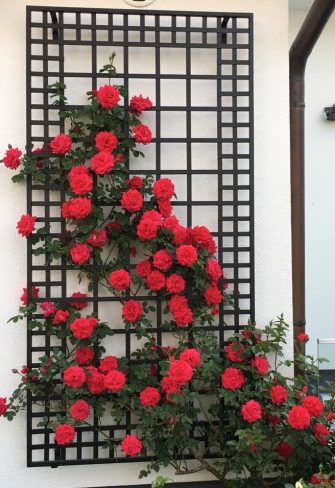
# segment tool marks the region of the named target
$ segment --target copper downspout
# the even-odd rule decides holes
[[[291,215],[292,239],[293,311],[294,335],[304,331],[306,321],[305,314],[305,190],[304,175],[305,153],[305,69],[307,61],[319,37],[335,8],[335,0],[315,0],[290,50],[290,131],[291,153]]]

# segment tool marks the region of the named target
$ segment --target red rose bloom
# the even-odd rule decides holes
[[[105,373],[105,374],[118,368],[118,361],[116,357],[115,356],[109,355],[110,356],[105,356],[105,357],[101,359],[99,367],[100,372]]]
[[[174,382],[180,386],[183,386],[191,380],[193,376],[193,370],[189,363],[183,360],[176,360],[171,363],[168,373],[168,377],[172,379]]]
[[[166,271],[171,267],[173,263],[173,259],[170,253],[163,249],[156,252],[153,257],[153,266],[162,271]]]
[[[22,300],[23,305],[27,305],[28,303],[28,295],[27,288],[23,288],[23,292],[20,298],[21,302]],[[31,292],[31,298],[34,299],[39,297],[39,291],[40,291],[38,287],[32,287]]]
[[[276,452],[282,457],[287,458],[289,457],[293,454],[295,450],[293,446],[284,441],[281,441],[277,447]]]
[[[171,215],[172,211],[172,205],[170,201],[166,199],[161,199],[159,200],[158,201],[158,207],[160,212],[163,217],[168,217]]]
[[[308,396],[307,396],[302,400],[301,405],[305,408],[312,417],[320,417],[323,413],[324,406],[322,402],[318,397],[312,395]]]
[[[223,301],[223,296],[222,294],[216,285],[213,285],[205,290],[204,296],[205,300],[208,305],[212,305],[214,306],[218,304]]]
[[[287,389],[280,385],[274,385],[276,386],[272,386],[269,390],[269,392],[271,399],[272,403],[275,404],[279,405],[283,403],[287,400],[288,396],[288,394]]]
[[[160,394],[157,388],[154,388],[149,386],[140,392],[140,402],[142,406],[155,406],[159,403],[160,399]]]
[[[151,240],[157,237],[157,232],[159,225],[155,222],[151,220],[148,218],[144,218],[142,217],[138,225],[137,226],[137,235],[140,239],[145,241],[150,240]]]
[[[6,152],[4,157],[2,160],[3,164],[8,168],[13,170],[17,169],[21,162],[20,158],[22,154],[22,152],[17,148],[9,148]]]
[[[154,377],[158,375],[158,366],[154,364],[153,363],[150,367],[150,375]]]
[[[88,168],[84,165],[80,165],[72,168],[71,169],[68,175],[70,187],[73,192],[78,195],[85,195],[93,190],[93,178],[89,173]]]
[[[119,231],[123,229],[123,226],[117,221],[116,220],[109,222],[106,226],[106,230],[109,232],[114,232]]]
[[[143,260],[136,265],[135,270],[138,275],[143,278],[147,277],[148,275],[151,271],[151,264],[149,260],[145,259],[146,260]]]
[[[241,363],[244,362],[246,353],[244,348],[241,343],[235,342],[231,342],[225,347],[225,351],[227,356],[230,361],[235,362]]]
[[[141,143],[145,145],[150,143],[152,140],[152,134],[151,130],[148,126],[143,124],[139,124],[133,128],[133,136],[135,141],[139,143]]]
[[[186,283],[183,277],[177,274],[171,274],[166,280],[166,287],[168,292],[172,294],[176,294],[180,293],[185,290]]]
[[[61,209],[62,217],[65,218],[82,219],[88,216],[92,211],[91,200],[85,197],[79,197],[63,203]]]
[[[63,380],[66,385],[67,386],[73,388],[79,388],[84,384],[86,380],[86,376],[85,372],[83,368],[78,366],[69,366],[68,368],[64,370],[63,375]]]
[[[55,441],[58,445],[62,445],[64,446],[70,444],[74,440],[76,433],[74,427],[68,424],[64,423],[57,426],[55,430],[55,433],[54,437]]]
[[[190,245],[182,245],[176,249],[176,257],[178,262],[182,265],[187,267],[191,267],[194,265],[198,258],[198,254],[194,246]]]
[[[281,422],[281,418],[279,416],[275,415],[268,415],[267,420],[268,418],[269,423],[272,425],[279,425]]]
[[[311,419],[310,415],[307,410],[307,409],[301,406],[294,406],[289,410],[288,415],[288,420],[287,418],[288,423],[293,429],[298,430],[303,430],[307,428],[310,424]]]
[[[174,321],[178,327],[185,327],[193,321],[193,314],[192,310],[188,307],[187,307],[176,310],[172,313]]]
[[[169,402],[170,398],[170,395],[173,394],[179,393],[182,385],[181,385],[176,381],[172,378],[168,376],[164,376],[166,377],[163,377],[160,383],[162,390],[165,394]]]
[[[145,211],[142,216],[143,219],[147,219],[152,221],[159,226],[162,224],[162,216],[158,211],[154,210],[148,210],[150,211]]]
[[[130,286],[131,281],[129,272],[120,269],[115,271],[114,271],[109,275],[108,280],[111,287],[118,291],[121,291],[129,288]]]
[[[124,160],[124,156],[121,154],[117,154],[115,157],[115,164],[122,164]]]
[[[219,279],[223,276],[222,268],[221,267],[216,259],[209,259],[207,262],[206,267],[206,271],[209,277],[212,282],[217,283]]]
[[[79,366],[87,366],[92,363],[92,362],[94,358],[94,352],[92,348],[88,347],[78,347],[75,352],[75,359]]]
[[[113,370],[113,371],[108,372],[104,379],[104,382],[105,388],[110,390],[114,393],[118,392],[118,391],[122,390],[126,382],[126,376],[121,372],[117,370]]]
[[[70,410],[69,412],[71,417],[75,419],[75,420],[79,422],[85,420],[89,417],[90,411],[90,407],[88,403],[84,400],[79,399],[70,406]]]
[[[76,243],[70,250],[70,254],[72,261],[76,264],[83,264],[90,260],[91,254],[89,247],[85,244],[81,243]]]
[[[53,302],[47,301],[41,303],[40,306],[44,313],[43,314],[45,318],[47,318],[52,315],[56,312],[56,308]]]
[[[71,211],[71,217],[75,219],[82,219],[88,216],[92,211],[92,207],[91,200],[85,197],[80,197],[71,200],[70,213]]]
[[[71,201],[65,201],[61,206],[61,214],[62,218],[67,219],[67,218],[71,218]]]
[[[98,395],[104,392],[106,388],[104,382],[105,376],[94,369],[90,369],[89,374],[87,376],[87,385],[89,392],[95,395]],[[90,368],[92,368],[91,365]]]
[[[113,155],[105,151],[102,151],[93,156],[90,161],[90,166],[93,171],[97,174],[99,175],[103,175],[109,173],[113,170],[115,163],[115,159]]]
[[[68,318],[70,314],[69,311],[57,310],[57,311],[52,321],[52,322],[54,325],[58,325],[64,323]]]
[[[335,414],[333,412],[329,411],[328,413],[327,411],[326,418],[328,422],[332,422],[334,420],[335,416]]]
[[[61,134],[57,136],[50,142],[50,148],[52,153],[58,155],[63,155],[67,153],[71,150],[72,146],[72,140],[70,136],[63,134]]]
[[[170,200],[174,194],[175,190],[175,187],[172,181],[168,178],[163,178],[161,179],[156,181],[153,186],[153,191],[154,195],[158,200],[162,199],[166,200]]]
[[[102,131],[104,132],[99,132],[95,137],[95,145],[98,150],[99,151],[103,152],[104,151],[110,152],[114,151],[117,147],[118,143],[118,140],[114,133],[110,132],[108,132]]]
[[[251,364],[257,371],[261,376],[264,376],[268,371],[269,367],[269,363],[267,359],[263,356],[256,356],[251,362]]]
[[[319,423],[316,423],[313,430],[316,440],[318,440],[321,444],[325,445],[328,443],[331,433],[329,429],[323,424]]]
[[[262,417],[262,410],[261,406],[258,401],[252,400],[250,400],[244,404],[241,411],[243,417],[245,421],[249,423],[253,423],[261,419]]]
[[[162,225],[165,229],[172,230],[179,225],[179,221],[175,214],[164,219]]]
[[[98,248],[103,247],[107,240],[107,234],[106,230],[102,229],[100,230],[93,230],[90,235],[87,241],[87,243],[93,247]]]
[[[70,304],[70,306],[75,308],[78,310],[80,310],[84,308],[88,305],[88,302],[82,301],[71,301]],[[87,297],[87,293],[75,292],[73,293],[72,293],[71,297],[76,298],[83,298]]]
[[[96,96],[99,103],[104,109],[111,109],[116,106],[120,99],[120,94],[118,90],[115,86],[108,85],[106,84],[98,89]]]
[[[195,369],[200,366],[201,362],[201,357],[200,353],[197,349],[191,348],[187,349],[186,349],[180,353],[179,358],[181,360],[185,361],[194,369]]]
[[[195,226],[191,231],[192,240],[196,247],[204,248],[205,249],[211,254],[215,253],[216,249],[216,245],[214,240],[209,230],[204,226]]]
[[[190,244],[190,230],[187,228],[180,225],[176,225],[173,229],[172,228],[174,237],[173,238],[173,242],[175,245]]]
[[[141,189],[143,185],[143,181],[141,177],[137,176],[134,176],[128,180],[128,186],[133,189],[137,189],[137,190]]]
[[[221,383],[224,388],[232,391],[241,388],[245,382],[245,378],[244,375],[241,370],[232,367],[228,367],[221,376]]]
[[[20,219],[17,223],[17,225],[18,233],[22,235],[23,237],[27,237],[32,234],[32,233],[35,229],[35,225],[37,217],[33,216],[29,214],[25,214],[27,215],[22,215]]]
[[[98,320],[94,317],[89,317],[85,318],[81,317],[76,319],[70,324],[70,329],[73,335],[76,339],[84,339],[89,338],[93,335],[94,330],[98,323]]]
[[[139,211],[142,207],[143,203],[143,198],[141,193],[137,190],[134,189],[130,189],[123,193],[123,194],[121,198],[121,207],[130,212],[135,212]]]
[[[126,436],[121,443],[121,448],[124,453],[129,456],[133,457],[139,455],[142,449],[142,443],[138,438],[136,435],[126,435]]]
[[[6,413],[8,407],[7,406],[7,399],[3,397],[0,397],[0,416],[4,416]]]
[[[185,296],[173,295],[169,301],[169,308],[172,313],[173,313],[179,310],[183,309],[188,306],[188,302]]]
[[[305,343],[309,341],[309,335],[304,333],[299,333],[296,337],[297,341],[303,343]]]
[[[152,103],[148,97],[145,98],[141,95],[137,96],[133,96],[130,101],[130,107],[135,114],[136,115],[141,115],[142,111],[151,109],[152,107]]]
[[[139,319],[143,312],[143,308],[141,304],[138,301],[134,300],[129,300],[124,303],[122,310],[122,316],[126,321],[133,322],[137,321]]]
[[[153,291],[158,291],[164,288],[165,284],[165,276],[159,271],[151,271],[148,275],[146,279],[146,284],[149,289]]]

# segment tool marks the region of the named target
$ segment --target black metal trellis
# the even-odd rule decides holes
[[[119,81],[127,87],[130,94],[138,94],[137,86],[154,100],[153,117],[148,123],[154,130],[153,148],[141,167],[130,164],[130,174],[153,174],[159,177],[168,175],[180,182],[182,196],[173,203],[187,225],[208,225],[217,240],[219,261],[224,267],[230,290],[234,296],[234,308],[220,309],[217,324],[211,328],[217,332],[222,346],[231,332],[243,326],[249,318],[254,319],[253,138],[253,23],[251,14],[231,13],[118,10],[48,7],[27,7],[27,144],[36,146],[47,145],[51,138],[65,128],[50,100],[49,83],[64,82],[70,87],[69,103],[72,108],[85,102],[76,98],[76,93],[96,88],[103,80],[99,74],[100,61],[107,62],[107,51],[117,50]],[[76,442],[65,449],[56,447],[48,430],[37,426],[42,417],[56,415],[53,404],[36,408],[31,395],[28,399],[27,429],[28,441],[28,466],[124,462],[135,462],[150,459],[144,457],[133,459],[115,457],[112,451],[102,448],[103,440],[97,432],[86,426],[78,428]],[[32,244],[28,241],[28,270],[27,289],[37,285],[41,290],[42,301],[46,299],[60,302],[69,300],[71,266],[61,261],[48,266],[32,257]],[[62,191],[52,191],[47,180],[43,185],[28,181],[27,210],[51,226],[51,232],[55,237],[65,233],[65,226],[60,217],[60,206],[66,197]],[[50,353],[54,346],[64,347],[64,343],[58,345],[42,331],[28,331],[27,348],[28,366],[37,366],[39,356]],[[134,421],[128,413],[122,426],[107,422],[101,428],[111,436],[122,436],[131,429]],[[113,298],[103,296],[96,280],[93,295],[88,300],[99,317],[103,304],[116,303]],[[115,326],[114,332],[120,341],[125,340],[122,354],[129,358],[135,346],[133,334]],[[161,308],[158,300],[155,332],[159,344],[164,344],[165,333],[160,329]],[[136,58],[150,60],[151,71],[142,69]],[[175,95],[182,94],[179,100],[171,100],[171,86],[176,86]],[[85,69],[72,63],[77,58],[85,63]],[[70,89],[78,84],[85,86],[84,90]],[[173,128],[175,120],[178,130],[171,135]],[[205,92],[209,101],[200,98]]]

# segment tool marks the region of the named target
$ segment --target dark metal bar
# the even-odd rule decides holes
[[[59,45],[58,49],[59,65],[59,82],[64,83],[64,30],[60,29],[58,37]],[[62,262],[61,279],[62,283],[61,290],[61,295],[64,299],[67,295],[67,283],[66,262],[66,258],[62,256]],[[55,445],[55,460],[62,460],[66,458],[66,449]],[[63,188],[60,191],[60,205],[64,202],[66,198],[66,194]],[[61,226],[62,238],[66,233],[66,222],[62,219]],[[65,337],[61,344],[62,351],[65,353],[66,352],[67,342]],[[60,124],[59,128],[60,132],[64,132],[65,128],[64,120],[60,120]],[[59,12],[59,21],[63,22],[63,12]],[[53,467],[57,467],[56,463]]]
[[[30,25],[31,21],[31,13],[27,8],[26,15],[26,133],[27,151],[30,155],[32,142],[31,143],[32,129],[30,120],[31,114],[32,95],[31,90],[31,72],[32,68],[31,55],[32,50],[31,39],[31,29]],[[32,450],[32,405],[31,392],[27,390],[27,419],[26,423],[27,443],[27,466],[29,467],[33,465]],[[27,293],[28,301],[31,296],[31,290],[32,274],[31,269],[33,264],[32,253],[32,244],[30,238],[27,238]],[[26,356],[27,366],[31,368],[32,360],[32,334],[27,326],[27,347]],[[28,213],[31,213],[32,204],[31,206],[32,194],[31,187],[32,185],[31,176],[27,176],[26,204]]]
[[[218,191],[218,219],[217,217],[218,223],[218,260],[221,267],[224,267],[223,258],[223,201],[223,181],[222,166],[223,162],[222,155],[222,148],[221,144],[217,144],[217,158],[218,162],[217,175]],[[222,86],[221,73],[222,75],[221,58],[222,53],[221,46],[223,41],[219,31],[222,24],[221,18],[217,18],[217,75],[217,131],[218,129],[217,138],[222,139],[222,107],[221,98]],[[224,344],[224,339],[225,331],[223,325],[225,322],[225,312],[223,304],[220,304],[219,313],[219,342],[221,350],[223,350]]]
[[[47,224],[50,222],[50,192],[48,188],[49,186],[50,174],[48,170],[46,170],[46,184],[44,187],[44,213]],[[51,295],[51,273],[47,265],[48,258],[50,257],[46,253],[44,257],[45,261],[45,296],[48,301]],[[43,27],[43,71],[48,71],[48,31],[46,27]],[[48,138],[49,134],[49,121],[48,110],[44,108],[43,113],[44,124],[43,126],[44,138]],[[49,434],[46,430],[44,437],[44,461],[46,462],[50,460],[49,451]],[[44,94],[43,92],[43,104],[48,105],[48,79],[44,76],[43,81]],[[50,348],[50,336],[46,335],[44,340],[46,353],[48,355],[48,348]],[[48,399],[46,399],[44,403],[46,412],[48,413],[50,409],[49,408]],[[43,12],[43,21],[45,22],[47,18],[47,12]]]
[[[249,19],[249,72],[248,76],[249,92],[249,122],[245,125],[239,122],[239,127],[248,127],[249,131],[249,152],[250,156],[249,163],[249,184],[250,216],[249,224],[250,236],[249,242],[250,252],[249,256],[250,264],[250,297],[251,321],[255,322],[255,313],[256,309],[255,300],[255,257],[254,253],[255,243],[255,216],[254,193],[254,122],[253,118],[254,110],[254,79],[253,75],[254,65],[254,25],[252,19]],[[243,282],[241,278],[239,282]]]
[[[335,0],[315,0],[290,50],[290,121],[291,131],[290,135],[291,145],[291,211],[292,239],[292,269],[293,291],[293,311],[294,331],[295,335],[305,330],[306,319],[305,314],[305,184],[304,180],[305,152],[305,69],[307,61],[318,39],[335,8]]]
[[[156,15],[171,16],[176,14],[180,17],[201,17],[205,16],[216,17],[221,17],[225,15],[221,12],[195,11],[186,11],[156,10],[142,10],[135,11],[132,9],[115,9],[93,8],[86,8],[82,7],[78,8],[68,7],[59,7],[37,6],[27,6],[27,12],[41,12],[46,11],[50,12],[54,11],[57,12],[61,11],[65,13],[72,13],[78,11],[78,10],[83,13],[90,13],[95,12],[99,14],[108,12],[117,14],[120,13],[134,15]],[[252,14],[244,12],[229,12],[229,17],[246,18],[251,18]]]
[[[232,66],[232,73],[234,77],[232,84],[232,103],[233,133],[232,141],[233,149],[232,148],[233,156],[233,200],[234,204],[233,209],[233,231],[234,235],[233,244],[234,251],[233,254],[235,267],[234,268],[234,285],[233,293],[235,315],[234,313],[234,322],[235,330],[238,331],[240,319],[239,314],[239,270],[238,265],[239,261],[238,242],[238,208],[236,204],[237,198],[238,174],[238,156],[237,129],[238,125],[237,118],[237,82],[236,78],[237,74],[237,68],[236,64],[237,56],[237,51],[235,47],[232,50],[232,58],[231,62]],[[237,42],[237,35],[236,31],[237,27],[237,18],[232,18],[233,33],[233,37],[232,43],[234,47]],[[225,17],[225,18],[228,23],[229,18]],[[225,216],[221,219],[224,220]]]
[[[160,109],[161,105],[161,60],[159,44],[160,38],[160,20],[159,16],[155,16],[155,41],[156,45],[155,50],[155,72],[158,76],[155,80],[155,92],[156,98],[155,102],[157,108],[155,116],[156,128],[156,149],[155,153],[156,161],[156,179],[161,178],[162,171],[161,170],[161,113]],[[156,337],[158,346],[164,346],[163,341],[162,326],[161,328],[162,320],[162,305],[159,299],[157,301],[156,311],[157,329]],[[176,22],[176,18],[174,16],[174,22]]]

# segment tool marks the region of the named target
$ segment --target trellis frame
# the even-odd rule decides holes
[[[197,207],[217,208],[217,228],[213,233],[217,239],[219,263],[224,266],[234,298],[232,310],[220,308],[219,321],[212,329],[218,332],[221,347],[225,344],[227,332],[237,330],[249,319],[254,320],[254,253],[253,122],[253,14],[205,12],[184,12],[46,7],[27,7],[27,146],[38,142],[47,145],[50,139],[50,127],[55,126],[64,131],[63,121],[49,120],[49,111],[53,109],[49,101],[48,78],[56,76],[63,83],[65,78],[88,77],[92,80],[92,88],[97,88],[100,77],[97,64],[97,46],[123,46],[124,68],[120,75],[126,87],[134,76],[139,79],[154,78],[156,91],[155,110],[155,171],[130,169],[131,174],[152,173],[158,177],[168,175],[184,175],[186,180],[186,198],[173,204],[186,209],[187,226],[192,226]],[[149,458],[117,458],[110,453],[109,457],[100,457],[101,440],[95,430],[90,441],[83,440],[90,427],[78,427],[74,456],[67,457],[68,449],[56,447],[48,430],[34,426],[34,419],[55,414],[46,407],[42,413],[33,411],[33,398],[29,394],[27,414],[27,466],[55,466],[67,464],[79,464],[142,461]],[[27,283],[28,293],[34,285],[43,288],[45,297],[36,301],[51,299],[61,302],[67,301],[67,272],[71,267],[63,261],[58,265],[52,266],[35,265],[32,256],[32,243],[28,238],[27,269]],[[38,219],[48,223],[58,223],[61,227],[60,236],[65,234],[65,222],[52,215],[53,208],[65,200],[64,190],[59,192],[59,200],[52,200],[48,179],[44,185],[38,185],[28,179],[27,198],[27,211],[33,214],[37,206],[45,209],[44,217]],[[65,71],[64,46],[81,45],[91,49],[92,71],[85,74]],[[129,70],[129,51],[138,46],[154,48],[155,54],[155,74],[133,73]],[[161,84],[164,79],[186,80],[186,105],[161,105]],[[194,80],[215,80],[217,87],[216,106],[193,106],[192,101],[192,84]],[[36,354],[51,353],[53,346],[45,332],[28,330],[27,347],[27,366],[36,366]],[[217,144],[217,169],[192,168],[192,144]],[[160,50],[169,46],[185,52],[185,74],[161,73]],[[208,49],[216,52],[217,74],[192,74],[192,49]],[[194,113],[217,113],[217,137],[192,137],[192,115]],[[217,177],[217,200],[193,200],[192,195],[192,177],[212,175]],[[169,169],[162,167],[161,154],[165,143],[186,145],[186,169]],[[162,137],[162,112],[172,112],[185,112],[186,137]],[[91,301],[94,312],[99,313],[99,304],[107,299],[100,297],[96,280]],[[113,332],[125,338],[125,356],[131,357],[131,334],[118,329]],[[158,300],[156,332],[158,344],[162,344],[162,333],[160,329],[161,309]],[[44,271],[45,280],[35,281],[33,271]],[[44,201],[34,201],[34,192],[43,190]],[[43,136],[33,136],[35,126],[43,126]],[[125,424],[120,430],[128,431],[132,422],[128,413]],[[33,115],[36,110],[43,110],[43,120],[36,120]],[[41,45],[41,54],[32,54],[32,45]],[[75,30],[75,39],[66,40],[67,30]],[[58,55],[50,55],[49,46],[58,46]],[[92,449],[92,457],[82,457],[85,448]],[[42,71],[34,71],[33,62],[42,63]],[[32,87],[32,80],[41,79],[42,87]],[[171,42],[161,41],[161,33],[170,35]],[[116,426],[104,426],[105,430],[113,435]],[[40,30],[41,38],[33,38],[32,30]],[[75,17],[76,23],[66,23],[69,14]],[[119,15],[124,19],[122,24],[112,23]],[[231,153],[223,152],[223,145],[231,145]],[[107,40],[98,40],[98,33],[103,31]],[[98,19],[105,16],[109,22],[100,25]],[[91,33],[91,39],[84,40],[83,31]],[[91,23],[81,23],[83,16],[90,17]],[[138,16],[138,25],[131,25],[130,20]],[[154,18],[153,25],[145,25],[148,17]],[[239,43],[239,37],[246,35],[247,43]],[[122,33],[121,40],[114,40],[114,33]],[[50,69],[51,64],[59,65],[57,73]],[[231,106],[224,106],[223,99],[231,99]],[[247,98],[247,104],[239,105],[239,98]],[[231,89],[223,89],[222,82],[230,83]],[[161,18],[169,19],[170,25],[161,24]],[[154,36],[151,42],[146,41],[147,32]],[[248,120],[241,122],[240,114],[248,115]],[[138,35],[138,41],[130,40],[135,31]],[[247,59],[239,59],[241,51],[247,54]],[[242,83],[249,85],[247,90],[238,88]],[[60,292],[56,299],[53,293],[57,286]],[[244,138],[238,134],[244,130],[249,133]],[[34,94],[40,98],[40,104],[33,100]],[[222,59],[223,52],[228,53],[228,59]],[[59,278],[53,279],[53,272],[58,272]],[[36,344],[36,340],[45,342],[42,346]],[[40,454],[41,458],[36,459],[32,453]],[[35,15],[40,16],[40,21],[33,20]],[[242,145],[247,145],[247,152],[241,149]],[[225,131],[230,132],[231,137],[225,137]],[[40,438],[42,442],[36,443],[34,438]],[[231,193],[232,199],[223,196]],[[239,183],[244,178],[246,183]]]

